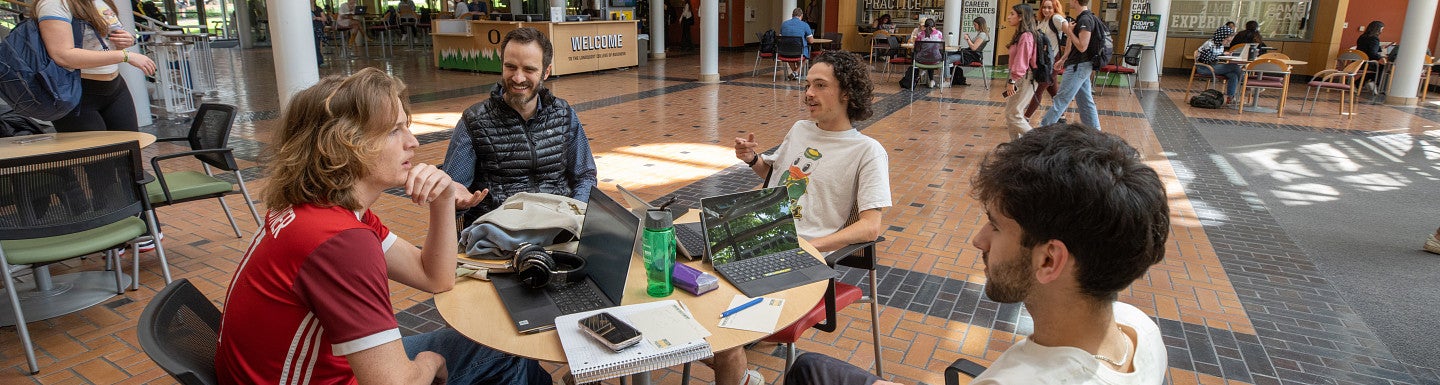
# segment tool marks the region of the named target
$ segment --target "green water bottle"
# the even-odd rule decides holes
[[[653,297],[667,297],[673,292],[672,275],[675,262],[675,249],[676,249],[672,215],[670,211],[662,209],[647,210],[644,225],[644,232],[642,238],[642,253],[647,280],[647,293]]]

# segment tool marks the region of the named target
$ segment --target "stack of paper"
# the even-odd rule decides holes
[[[713,353],[708,342],[704,338],[710,335],[678,301],[671,300],[615,307],[556,317],[556,328],[576,383],[594,382],[626,375],[653,370],[711,357]],[[628,322],[642,333],[643,341],[620,352],[614,352],[580,330],[578,320],[602,312],[607,312]]]

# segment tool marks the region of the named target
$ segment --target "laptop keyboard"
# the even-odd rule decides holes
[[[748,259],[732,262],[715,268],[735,284],[751,281],[791,271],[799,270],[823,264],[800,249],[795,249],[761,257]]]
[[[573,283],[552,285],[549,294],[554,302],[563,314],[570,314],[602,308],[607,306],[602,294],[587,285],[585,280]]]
[[[681,227],[677,225],[675,231],[677,242],[685,247],[685,249],[691,253],[693,257],[701,257],[704,253],[704,246],[706,242],[702,234],[696,229],[692,229],[688,227]]]

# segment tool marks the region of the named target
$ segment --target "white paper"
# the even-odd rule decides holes
[[[728,317],[721,318],[718,326],[727,328],[753,331],[764,333],[773,333],[777,324],[784,306],[785,300],[778,298],[763,298],[763,300],[759,303],[736,313]],[[733,308],[752,300],[743,295],[735,295],[727,309]]]
[[[684,344],[694,341],[701,340],[711,335],[709,331],[694,320],[692,315],[677,302],[672,301],[674,304],[633,313],[625,317],[626,321],[644,335],[645,343],[653,344],[657,348],[666,348],[672,345]]]

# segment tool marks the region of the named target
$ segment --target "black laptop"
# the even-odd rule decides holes
[[[705,256],[705,242],[702,225],[696,221],[689,223],[674,223],[674,231],[677,241],[677,252],[691,260],[699,259]],[[643,217],[646,210],[658,208],[627,190],[622,186],[617,184],[616,187],[638,217]],[[674,217],[678,218],[688,212],[687,208],[670,206]]]
[[[755,297],[835,277],[835,271],[804,250],[800,248],[788,194],[783,186],[706,198],[701,201],[701,219],[707,244],[707,256],[717,272],[748,297]]]
[[[544,289],[535,289],[524,285],[515,274],[503,274],[491,275],[494,285],[512,321],[520,333],[528,334],[553,329],[555,317],[570,314],[620,305],[639,228],[639,219],[599,189],[592,188],[581,231],[577,254],[586,259],[585,278],[566,284],[552,284]]]

